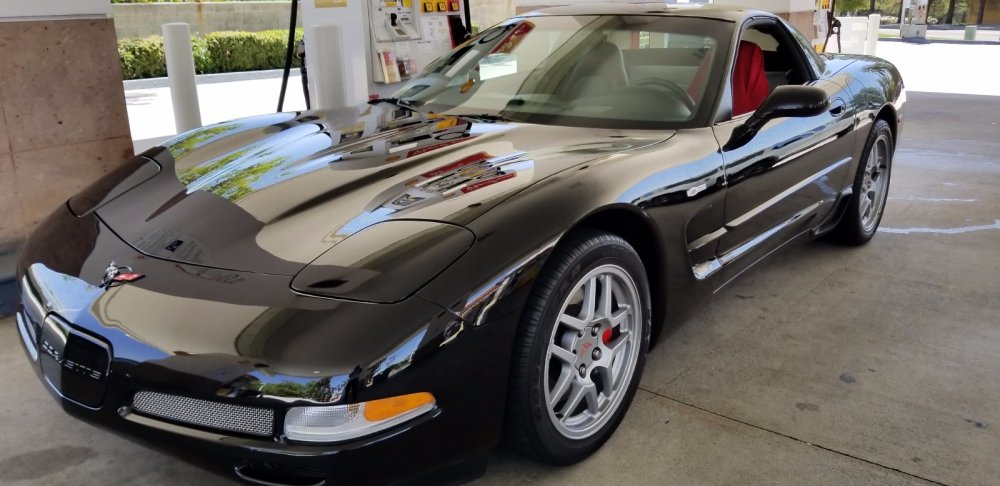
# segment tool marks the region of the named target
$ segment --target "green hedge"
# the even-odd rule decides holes
[[[111,0],[111,3],[115,4],[150,3],[193,3],[216,2],[245,1],[290,1],[288,0]]]
[[[122,39],[118,41],[118,50],[124,79],[135,79],[165,76],[166,71],[162,37],[158,36],[154,37]]]
[[[258,32],[214,32],[201,37],[192,37],[192,46],[196,72],[200,74],[247,71],[282,68],[284,64],[288,31],[284,30],[270,30]],[[119,55],[124,79],[135,79],[166,76],[162,36],[152,36],[147,38],[123,39],[118,42]],[[302,29],[296,29],[296,42],[302,38]],[[297,57],[293,61],[294,66],[298,67],[299,61]]]

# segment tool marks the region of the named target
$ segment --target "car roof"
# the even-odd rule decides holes
[[[544,8],[519,15],[519,17],[547,16],[590,15],[656,15],[707,18],[735,22],[750,17],[775,16],[772,14],[755,10],[750,10],[728,5],[712,4],[679,4],[659,2],[660,3],[594,3],[570,5]]]

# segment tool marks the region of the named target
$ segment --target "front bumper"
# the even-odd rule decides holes
[[[301,296],[290,291],[287,279],[262,275],[222,273],[144,257],[93,219],[73,217],[63,210],[46,221],[25,245],[18,271],[17,328],[29,362],[41,381],[67,413],[173,453],[210,470],[253,481],[281,484],[387,484],[419,478],[464,477],[481,473],[486,452],[498,443],[502,426],[511,333],[516,314],[486,327],[465,326],[454,314],[418,296],[396,304],[367,304]],[[282,437],[284,414],[289,407],[355,403],[425,391],[435,396],[437,408],[408,422],[369,436],[332,445],[297,444]],[[274,412],[272,432],[262,436],[195,426],[145,415],[134,410],[133,397],[142,390],[223,403],[268,408]],[[138,282],[107,290],[97,287],[103,267],[111,260],[137,268],[148,276]],[[306,394],[316,380],[325,381],[319,392]]]
[[[136,392],[147,388],[145,384],[134,381],[128,365],[116,361],[103,379],[98,405],[93,396],[83,399],[75,392],[66,392],[67,375],[85,375],[54,361],[59,352],[46,349],[44,324],[36,327],[22,305],[16,314],[16,323],[25,353],[39,379],[66,412],[75,417],[128,436],[150,446],[163,449],[218,474],[235,476],[247,482],[290,485],[343,484],[439,483],[476,478],[485,471],[485,455],[495,441],[487,438],[488,423],[478,431],[456,419],[465,414],[457,413],[452,418],[439,408],[389,430],[349,442],[332,445],[308,445],[291,443],[280,438],[280,418],[276,419],[274,435],[267,437],[253,437],[168,421],[138,413],[132,406]],[[85,333],[74,326],[70,340]],[[464,444],[470,448],[458,450],[454,444]],[[456,429],[464,429],[462,435],[456,435]]]

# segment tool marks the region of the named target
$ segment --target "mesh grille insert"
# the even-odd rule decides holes
[[[217,402],[149,391],[140,391],[135,394],[132,405],[135,410],[144,414],[205,427],[261,436],[271,436],[273,428],[274,411],[270,409]]]

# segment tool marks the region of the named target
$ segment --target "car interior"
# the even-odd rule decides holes
[[[708,70],[714,45],[702,36],[635,31],[613,33],[589,50],[577,61],[559,92],[562,98],[567,101],[567,109],[576,114],[584,114],[589,111],[598,112],[614,107],[637,119],[685,120],[693,116],[703,91],[704,77],[696,79],[699,69]],[[691,89],[697,80],[699,87]]]
[[[733,117],[737,117],[755,111],[774,88],[782,85],[803,84],[809,81],[810,77],[801,56],[795,54],[798,48],[794,41],[776,23],[768,22],[754,25],[745,30],[740,41],[732,75]]]
[[[569,79],[573,80],[564,92],[565,97],[573,99],[575,103],[600,101],[612,95],[619,96],[622,88],[641,86],[661,88],[673,96],[685,98],[689,116],[704,94],[707,75],[716,47],[699,36],[643,32],[634,32],[630,43],[608,38],[585,54],[576,64]],[[803,84],[811,79],[803,61],[795,52],[798,47],[776,22],[757,23],[745,30],[739,43],[732,78],[733,116],[740,116],[755,111],[774,88],[782,85]],[[687,93],[686,97],[680,95],[680,91]]]
[[[497,112],[524,121],[545,116],[549,122],[569,118],[596,120],[594,126],[614,125],[616,120],[646,122],[681,122],[693,119],[716,92],[709,84],[711,77],[717,76],[726,52],[719,45],[720,39],[703,33],[671,31],[670,23],[659,24],[645,20],[632,26],[629,19],[614,19],[614,23],[581,30],[579,25],[543,32],[527,29],[514,41],[500,41],[511,37],[515,25],[508,26],[479,45],[471,45],[439,68],[445,83],[429,80],[403,95],[418,102],[460,107],[466,112]],[[732,75],[733,115],[738,116],[754,111],[775,87],[786,84],[801,84],[812,79],[794,39],[777,22],[756,22],[746,29],[741,36]]]
[[[418,103],[460,107],[466,112],[500,112],[524,121],[541,116],[548,120],[570,118],[595,120],[591,126],[620,125],[616,120],[646,122],[691,120],[697,112],[713,67],[717,62],[718,40],[710,34],[673,32],[670,20],[642,18],[635,19],[601,19],[602,25],[581,29],[579,24],[568,25],[565,30],[533,31],[512,41],[496,40],[473,46],[434,68],[443,75],[443,83],[428,79],[412,83],[412,90],[401,95]],[[516,27],[509,27],[488,39],[501,39]]]

